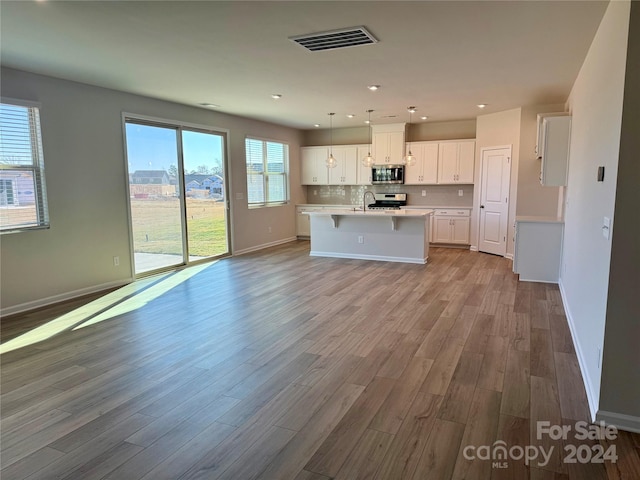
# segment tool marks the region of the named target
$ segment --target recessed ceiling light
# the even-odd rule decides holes
[[[421,118],[420,116],[421,120],[426,120],[430,117],[426,116],[421,116]]]
[[[282,98],[282,94],[273,94],[270,96],[274,99],[278,99]]]
[[[349,118],[353,118],[356,116],[353,114],[347,114],[347,117]]]
[[[220,105],[211,103],[201,103],[198,105],[211,108],[220,108]]]
[[[319,128],[320,126],[320,124],[314,124],[314,127]]]
[[[380,85],[368,85],[367,88],[372,91],[375,91],[379,89],[380,87]]]
[[[486,104],[478,104],[477,107],[481,109],[485,108],[488,105]]]

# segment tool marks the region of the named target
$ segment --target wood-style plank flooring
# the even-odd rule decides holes
[[[153,299],[151,286],[138,297],[144,300],[105,320],[2,355],[1,478],[8,479],[168,479],[299,480],[502,479],[640,479],[640,436],[622,432],[614,442],[619,459],[616,463],[563,463],[566,446],[594,443],[536,437],[536,421],[570,426],[589,417],[584,387],[557,286],[519,282],[507,259],[458,249],[432,248],[428,266],[308,257],[309,242],[297,242],[218,262]],[[532,445],[554,450],[547,463],[509,459],[505,468],[494,468],[490,460],[465,458],[465,446],[491,446],[501,439],[508,447]],[[6,319],[2,323],[3,342],[76,306],[72,303]]]

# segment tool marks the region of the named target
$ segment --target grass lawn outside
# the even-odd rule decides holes
[[[178,198],[170,197],[152,199],[131,199],[131,203],[134,243],[134,249],[136,253],[174,254],[182,255],[180,202]],[[223,254],[228,251],[224,202],[217,202],[213,200],[188,198],[186,202],[187,210],[187,233],[190,256],[209,257]]]

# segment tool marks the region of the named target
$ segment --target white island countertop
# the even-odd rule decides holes
[[[353,209],[324,209],[320,211],[306,212],[302,212],[305,214],[315,216],[365,216],[380,216],[387,217],[391,216],[412,217],[424,217],[433,213],[433,210],[425,210],[397,209],[387,210],[369,209],[365,211],[357,208]]]

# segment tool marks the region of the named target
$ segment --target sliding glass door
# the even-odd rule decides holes
[[[200,259],[223,255],[228,252],[227,213],[225,197],[224,170],[224,138],[220,135],[190,130],[182,130],[183,165],[186,200],[187,238],[189,256],[191,260]]]
[[[135,270],[136,275],[148,273],[225,255],[229,253],[225,171],[225,134],[175,125],[159,124],[128,118],[125,122],[131,224]]]

